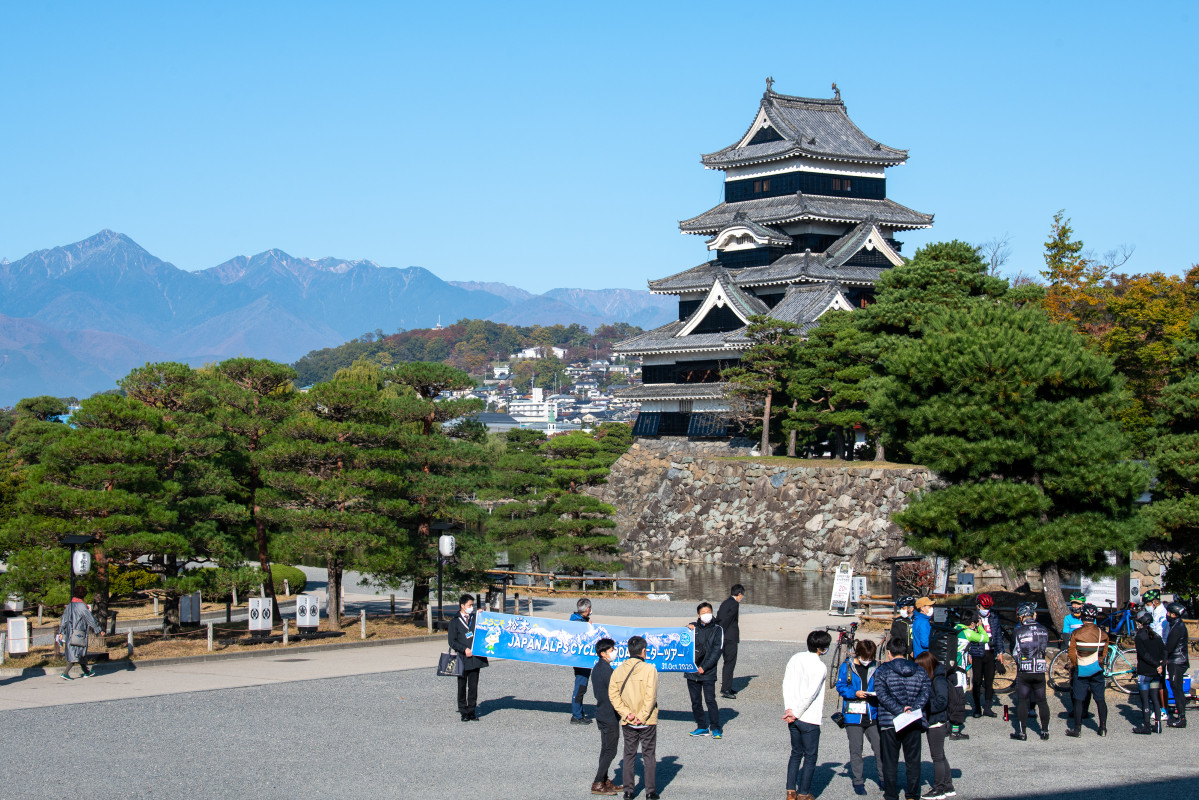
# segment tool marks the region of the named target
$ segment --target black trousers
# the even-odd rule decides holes
[[[923,730],[919,724],[912,724],[897,733],[893,727],[880,728],[881,770],[883,778],[885,800],[898,800],[898,763],[901,750],[905,763],[906,793],[907,800],[916,800],[920,799],[921,775],[921,761]]]
[[[734,693],[733,684],[734,671],[737,659],[738,645],[738,641],[726,641],[722,651],[722,656],[723,660],[721,678],[721,693]]]
[[[1175,713],[1178,718],[1185,719],[1186,697],[1184,693],[1184,676],[1189,665],[1185,663],[1166,663],[1166,673],[1175,702]]]
[[[687,680],[693,714],[697,728],[721,728],[720,714],[715,695],[715,680],[707,681],[699,681]],[[704,708],[705,702],[707,707],[706,715]]]
[[[619,721],[607,722],[596,719],[601,739],[601,748],[596,776],[594,782],[602,783],[608,779],[609,769],[617,753],[621,727]]]
[[[1030,701],[1036,705],[1040,718],[1041,732],[1048,731],[1050,715],[1046,692],[1046,675],[1042,673],[1029,673],[1019,672],[1016,677],[1015,686],[1018,700],[1017,705],[1016,720],[1020,733],[1027,727],[1030,706]]]
[[[1100,727],[1105,727],[1108,710],[1105,697],[1104,673],[1100,671],[1090,676],[1075,675],[1072,690],[1074,727],[1079,729],[1088,696],[1095,700]]]
[[[991,709],[994,697],[994,679],[996,671],[996,655],[994,650],[987,650],[983,656],[976,656],[972,658],[972,694],[975,713]],[[982,703],[985,696],[985,705]]]
[[[477,669],[464,672],[462,676],[458,677],[458,712],[466,715],[474,715],[477,703],[479,674],[481,670]]]
[[[959,677],[956,668],[954,673],[950,674],[949,679],[948,704],[948,718],[951,725],[955,730],[962,728],[964,724],[966,715],[965,710],[965,696],[964,689],[956,683]]]

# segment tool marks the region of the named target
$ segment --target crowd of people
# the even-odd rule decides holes
[[[1016,609],[1017,624],[1009,634],[1002,626],[991,596],[983,593],[971,610],[954,609],[958,617],[949,635],[934,635],[935,602],[929,598],[900,597],[882,651],[872,639],[858,639],[834,676],[839,708],[829,719],[847,733],[851,782],[856,795],[866,795],[863,752],[869,742],[885,800],[899,800],[899,760],[905,763],[905,800],[940,800],[957,796],[945,742],[966,740],[966,688],[970,686],[974,718],[994,717],[995,678],[1004,653],[1010,653],[1016,671],[1013,681],[1016,699],[1010,739],[1027,741],[1031,711],[1037,710],[1039,739],[1050,739],[1048,688],[1050,630],[1037,621],[1037,605],[1023,602]],[[636,635],[627,641],[628,658],[612,669],[617,644],[610,638],[596,642],[597,662],[590,668],[576,668],[571,698],[571,724],[598,724],[601,741],[599,762],[590,793],[634,798],[636,753],[641,752],[646,800],[658,799],[656,771],[658,671],[645,661],[647,640]],[[1185,674],[1188,667],[1189,640],[1180,603],[1163,604],[1157,591],[1148,591],[1136,617],[1136,682],[1144,719],[1133,734],[1162,733],[1162,727],[1186,728]],[[833,641],[827,630],[815,630],[807,635],[806,648],[787,661],[782,684],[783,716],[792,746],[786,769],[786,800],[813,800],[812,787],[819,751],[829,669],[823,658]],[[719,663],[722,698],[736,699],[733,682],[739,636],[739,608],[745,589],[737,584],[716,613],[708,602],[700,603],[693,623],[695,670],[684,673],[696,727],[689,735],[723,738],[716,688]],[[1098,736],[1107,736],[1108,709],[1104,692],[1109,636],[1097,623],[1098,609],[1076,594],[1060,633],[1071,667],[1066,737],[1080,737],[1091,701],[1095,704]],[[450,647],[463,658],[464,672],[458,679],[458,708],[464,722],[476,720],[478,673],[488,660],[473,655],[473,597],[464,594],[449,633]],[[925,739],[933,765],[933,784],[922,793],[921,764]],[[623,735],[623,787],[608,775]],[[591,602],[582,598],[571,620],[590,622]],[[585,716],[583,704],[588,683],[595,697],[595,717]]]

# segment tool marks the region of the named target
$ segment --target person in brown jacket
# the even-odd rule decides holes
[[[613,672],[607,693],[621,723],[624,741],[623,762],[623,797],[630,800],[634,797],[635,776],[634,771],[635,756],[639,746],[642,752],[646,800],[656,800],[659,796],[656,790],[656,764],[655,760],[658,716],[657,694],[658,676],[656,669],[644,661],[647,643],[643,637],[633,635],[627,643],[629,657]]]
[[[1104,685],[1104,658],[1109,641],[1107,633],[1094,624],[1099,610],[1092,604],[1088,603],[1083,608],[1079,615],[1083,624],[1072,632],[1069,648],[1070,661],[1075,668],[1072,690],[1073,708],[1073,727],[1065,732],[1068,737],[1080,737],[1082,717],[1088,695],[1094,698],[1098,714],[1098,736],[1106,736],[1107,708]]]

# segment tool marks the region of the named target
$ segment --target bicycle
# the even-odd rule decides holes
[[[832,664],[828,678],[830,688],[835,687],[841,664],[846,658],[850,658],[855,640],[856,632],[859,623],[855,622],[850,624],[848,628],[841,626],[834,627],[830,626],[824,629],[831,633],[835,631],[838,635],[836,644],[833,654]]]
[[[1122,640],[1135,638],[1134,604],[1129,601],[1124,608],[1118,611],[1113,611],[1107,618],[1096,622],[1097,626],[1108,633],[1110,637],[1116,637],[1126,646],[1131,643]]]
[[[1109,641],[1106,654],[1103,659],[1103,673],[1111,689],[1130,695],[1138,691],[1136,670],[1137,662],[1135,649],[1122,649],[1119,643]],[[1072,667],[1069,657],[1068,647],[1059,651],[1052,659],[1049,669],[1050,682],[1055,690],[1063,692],[1071,690]]]

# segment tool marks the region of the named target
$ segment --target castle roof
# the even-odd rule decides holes
[[[697,216],[679,223],[680,230],[685,233],[712,235],[735,224],[742,213],[747,219],[764,226],[773,226],[802,221],[814,221],[855,224],[871,218],[879,225],[901,230],[932,227],[933,215],[922,214],[888,199],[883,200],[819,195],[798,192],[794,194],[734,202],[724,202]]]

